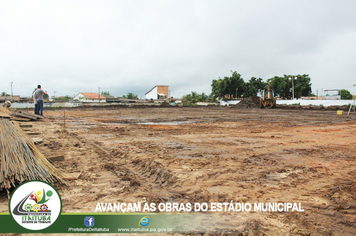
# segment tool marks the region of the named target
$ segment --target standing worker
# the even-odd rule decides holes
[[[41,85],[39,85],[38,84],[37,89],[35,92],[35,97],[37,101],[37,103],[38,109],[37,107],[38,115],[44,116],[43,115],[43,95],[47,94],[47,91],[45,91],[41,89]]]
[[[37,100],[35,96],[35,91],[36,93],[37,89],[36,87],[33,93],[33,100],[35,108],[34,113],[37,114],[38,114],[38,109]]]

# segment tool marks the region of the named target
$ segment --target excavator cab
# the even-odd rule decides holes
[[[260,98],[261,104],[261,108],[276,108],[276,97],[274,96],[274,92],[272,88],[271,89],[270,84],[268,84],[265,90],[262,91],[262,96]]]

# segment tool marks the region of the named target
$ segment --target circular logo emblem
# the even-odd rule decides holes
[[[46,228],[53,224],[56,220],[60,214],[62,208],[61,199],[56,189],[49,184],[45,182],[39,181],[30,181],[22,184],[16,188],[12,194],[10,199],[9,206],[10,213],[16,222],[23,227],[30,230],[41,230]]]

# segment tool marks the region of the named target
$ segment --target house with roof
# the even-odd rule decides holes
[[[147,97],[145,98],[149,100],[154,99],[152,100],[161,99],[168,99],[169,95],[169,86],[165,85],[157,85],[154,87],[144,95]]]
[[[107,103],[114,103],[121,102],[121,99],[112,95],[103,95],[105,98]]]
[[[74,101],[85,102],[106,102],[106,98],[98,93],[88,92],[79,92],[73,99]]]

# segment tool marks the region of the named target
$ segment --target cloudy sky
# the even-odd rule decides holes
[[[5,91],[10,94],[13,81],[13,95],[29,96],[38,83],[51,95],[72,95],[83,92],[109,91],[112,95],[121,96],[130,92],[137,93],[141,97],[155,85],[169,85],[171,93],[174,97],[179,97],[192,91],[211,93],[211,80],[231,76],[231,70],[236,71],[247,81],[252,77],[260,77],[266,80],[276,75],[291,74],[309,74],[312,80],[312,92],[321,94],[322,89],[348,89],[351,93],[356,94],[356,77],[356,1],[344,0],[207,0],[129,0],[125,1],[113,0],[84,0],[32,1],[1,0],[0,5],[0,92]]]

